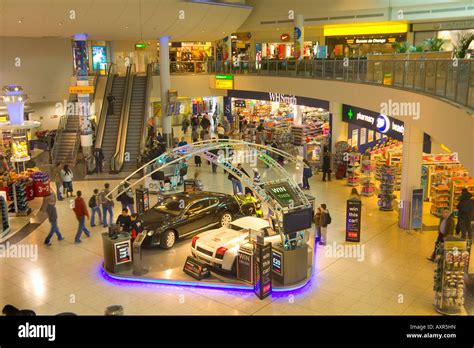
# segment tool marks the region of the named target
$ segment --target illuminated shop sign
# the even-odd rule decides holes
[[[287,42],[285,41],[290,41],[290,34],[285,33],[286,34],[282,34],[280,37],[281,41]]]
[[[399,140],[403,140],[404,130],[404,123],[394,118],[371,111],[349,105],[343,104],[343,121],[373,130],[385,134],[390,137]]]
[[[215,88],[218,89],[233,89],[233,75],[227,75],[217,74],[219,75],[215,75]]]
[[[321,108],[329,111],[329,101],[317,99],[286,94],[269,92],[246,91],[240,90],[230,90],[227,92],[227,96],[232,98],[239,99],[248,99],[277,102],[286,103],[310,107]]]
[[[269,96],[269,100],[275,102],[282,102],[284,103],[297,105],[297,98],[293,95],[289,95],[277,93],[271,93],[270,91]]]

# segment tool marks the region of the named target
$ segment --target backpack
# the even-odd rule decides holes
[[[329,212],[327,212],[327,222],[326,220],[327,225],[331,224],[332,220],[331,216]]]
[[[89,208],[95,208],[97,205],[96,196],[94,196],[96,195],[92,196],[89,200],[88,204]]]

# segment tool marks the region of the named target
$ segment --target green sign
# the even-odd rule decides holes
[[[135,48],[138,49],[144,49],[146,48],[146,44],[144,43],[137,43],[136,45],[135,43]]]
[[[218,80],[233,80],[233,75],[229,75],[217,74],[219,75],[215,75],[215,79]]]
[[[350,107],[348,114],[349,119],[352,120],[353,114],[353,112],[351,108]]]

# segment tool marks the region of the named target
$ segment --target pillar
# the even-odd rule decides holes
[[[163,136],[166,142],[167,147],[172,147],[172,117],[168,113],[168,93],[170,89],[170,72],[169,49],[169,36],[164,36],[159,38],[160,44],[160,54],[159,58],[160,66],[160,76],[161,98],[161,103],[162,125]]]
[[[409,229],[410,225],[410,212],[412,196],[412,190],[420,187],[422,166],[423,144],[423,132],[409,124],[405,123],[403,142],[402,167],[401,180],[400,202],[399,205],[399,227],[405,229]]]
[[[86,155],[91,154],[93,142],[92,128],[90,120],[91,112],[91,107],[89,94],[77,94],[77,104],[75,108],[79,117],[81,137],[81,145],[83,149],[83,153]],[[76,82],[76,86],[89,86],[88,77],[89,69],[87,43],[87,34],[74,34],[73,49],[73,54]]]
[[[331,129],[330,127],[331,135],[331,151],[335,151],[335,144],[339,141],[347,141],[348,137],[348,123],[342,121],[342,103],[330,101],[329,111],[331,114]]]
[[[304,16],[299,14],[295,16],[294,27],[294,58],[298,60],[303,59],[304,55]]]

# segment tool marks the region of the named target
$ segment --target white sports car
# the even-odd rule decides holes
[[[202,233],[196,236],[192,239],[191,252],[194,257],[220,270],[236,273],[236,259],[240,245],[247,243],[249,240],[249,230],[255,231],[263,231],[265,241],[274,244],[281,242],[281,237],[270,226],[269,222],[263,219],[249,216],[234,220],[230,225]]]

